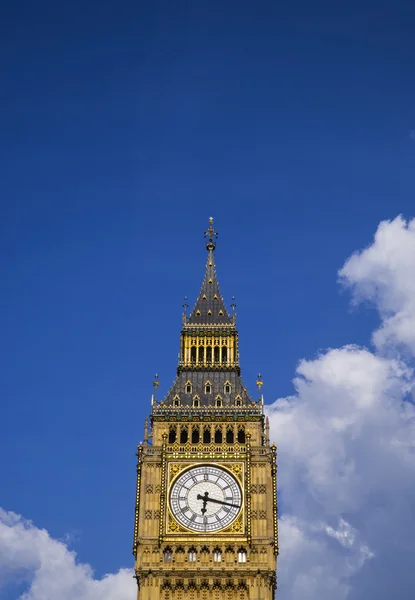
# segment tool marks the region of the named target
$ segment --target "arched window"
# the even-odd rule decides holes
[[[177,394],[174,398],[174,405],[175,407],[179,407],[180,405],[180,398]]]
[[[221,400],[220,396],[216,398],[216,407],[222,407],[222,398]]]
[[[206,351],[206,362],[211,363],[212,361],[212,348],[211,346],[207,346]]]
[[[209,443],[211,442],[211,438],[210,427],[209,429],[208,427],[204,429],[203,434],[203,443]]]
[[[188,558],[189,562],[196,562],[197,558],[197,553],[195,548],[193,547],[192,546],[189,550]]]
[[[193,407],[198,408],[200,405],[199,401],[199,397],[195,396],[193,400]]]
[[[191,362],[193,362],[195,363],[197,359],[197,350],[195,346],[192,346],[191,349]]]
[[[215,346],[214,351],[214,361],[215,363],[219,363],[220,359],[220,350],[218,346]]]
[[[188,439],[188,431],[187,427],[183,427],[180,432],[180,443],[183,444],[187,443]]]
[[[214,550],[213,554],[213,558],[214,562],[218,563],[221,562],[222,556],[221,550],[218,548]]]
[[[238,551],[238,563],[246,563],[247,555],[246,551],[244,548],[240,548]]]
[[[222,432],[219,428],[215,430],[215,443],[222,443]]]
[[[204,347],[202,346],[200,347],[199,348],[199,362],[202,363],[204,362]]]
[[[188,381],[187,383],[186,381],[185,389],[185,393],[187,394],[191,394],[192,392],[192,385],[190,381]]]
[[[196,444],[199,443],[200,437],[199,431],[199,427],[198,426],[194,426],[192,429],[192,444]]]
[[[238,442],[243,444],[246,441],[245,436],[245,432],[244,428],[240,428],[238,431]]]
[[[233,444],[234,442],[234,434],[233,429],[229,428],[226,432],[226,442],[229,444]]]
[[[226,394],[230,394],[231,392],[231,386],[229,382],[227,381],[224,386],[224,393]]]
[[[205,394],[210,394],[212,391],[212,387],[210,382],[209,381],[205,383]]]
[[[173,555],[172,550],[170,547],[166,547],[164,550],[164,562],[170,562],[172,561],[172,557]]]
[[[175,443],[177,435],[176,430],[176,426],[170,426],[169,430],[168,443],[171,444]]]
[[[222,363],[226,363],[227,361],[227,349],[224,345],[222,348]]]

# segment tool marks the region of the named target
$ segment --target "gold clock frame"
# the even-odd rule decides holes
[[[197,536],[201,539],[209,539],[225,535],[245,535],[248,529],[246,521],[245,498],[245,465],[243,461],[234,461],[227,464],[216,462],[211,460],[195,461],[186,461],[176,462],[168,462],[168,481],[167,492],[166,513],[164,516],[164,534],[167,536],[186,533],[190,536]],[[171,489],[178,477],[186,470],[202,466],[212,466],[228,472],[229,475],[234,477],[241,490],[241,507],[238,513],[228,526],[214,532],[202,532],[193,530],[185,527],[176,519],[170,507],[170,499]]]

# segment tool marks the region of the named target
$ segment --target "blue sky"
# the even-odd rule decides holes
[[[54,539],[67,539],[81,561],[91,564],[98,576],[132,565],[131,551],[135,478],[135,447],[142,437],[144,418],[149,412],[154,372],[160,373],[160,397],[166,393],[175,375],[183,297],[195,302],[206,264],[203,234],[212,215],[219,234],[216,257],[221,290],[228,304],[236,296],[243,380],[254,395],[256,372],[262,372],[266,402],[294,393],[292,381],[300,359],[315,359],[321,350],[354,343],[371,347],[371,335],[380,318],[376,311],[350,308],[350,296],[337,284],[337,272],[352,253],[370,244],[380,221],[402,215],[409,220],[414,215],[415,113],[415,7],[410,1],[278,2],[47,2],[4,3],[0,16],[0,252],[0,342],[2,418],[0,422],[1,484],[0,505],[45,528]]]

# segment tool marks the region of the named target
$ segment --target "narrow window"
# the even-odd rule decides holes
[[[189,562],[196,562],[197,558],[196,550],[194,548],[190,548],[192,549],[189,549],[189,553],[188,558]]]
[[[193,400],[193,407],[198,408],[199,406],[199,400],[200,399],[196,398],[194,399]]]
[[[227,362],[227,349],[224,345],[222,348],[222,362],[225,363]]]
[[[234,442],[234,434],[232,429],[228,429],[226,433],[226,442],[229,444],[233,444]]]
[[[207,382],[205,385],[205,392],[206,394],[210,394],[212,392],[212,388],[210,382]]]
[[[219,549],[215,549],[213,555],[214,562],[218,562],[217,563],[221,562],[221,551]]]
[[[203,432],[203,443],[209,443],[211,442],[211,438],[210,429],[206,428]]]
[[[199,347],[199,362],[202,363],[204,362],[204,347]]]
[[[209,345],[206,349],[206,360],[208,363],[212,362],[212,347],[210,346]]]
[[[187,443],[188,439],[188,432],[187,428],[182,428],[181,432],[180,433],[180,443],[183,444]]]
[[[192,392],[192,384],[189,382],[187,382],[185,388],[186,395],[187,394],[191,394]]]
[[[238,442],[241,443],[245,443],[245,431],[242,427],[238,432]]]
[[[196,362],[196,354],[197,350],[195,346],[192,346],[191,349],[191,360],[192,362]]]
[[[217,429],[215,432],[215,443],[219,443],[218,444],[222,443],[222,433],[221,429]]]
[[[218,346],[217,345],[214,349],[214,361],[215,363],[219,363],[220,359],[220,350]]]
[[[177,394],[174,398],[174,405],[175,407],[179,407],[180,405],[180,398]]]
[[[231,392],[231,387],[229,383],[227,381],[224,386],[224,393],[226,394],[230,394]]]
[[[169,444],[173,444],[176,440],[176,428],[175,426],[171,426],[169,430],[169,436],[168,440]]]
[[[221,398],[217,398],[216,401],[216,407],[221,407],[222,405],[222,400]]]
[[[200,436],[199,433],[199,427],[194,427],[192,430],[192,444],[196,444],[199,443]]]
[[[246,563],[247,554],[245,549],[240,549],[238,552],[238,562],[241,563]]]
[[[172,560],[172,551],[170,547],[166,547],[164,551],[164,562],[171,562]]]

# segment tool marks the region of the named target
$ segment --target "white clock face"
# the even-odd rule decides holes
[[[230,524],[236,517],[241,509],[242,499],[241,489],[236,479],[224,469],[209,464],[188,469],[176,479],[171,489],[170,498],[170,507],[176,519],[187,528],[195,531],[206,532],[213,532],[222,529]]]

